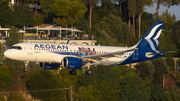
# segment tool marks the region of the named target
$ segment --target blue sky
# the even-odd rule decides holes
[[[166,7],[161,5],[159,10],[159,14],[162,15],[164,11],[165,12],[168,8],[168,13],[169,11],[171,15],[175,14],[176,18],[176,21],[180,20],[180,5],[178,6],[174,6],[176,5],[169,7],[171,8]],[[153,7],[146,7],[146,10],[143,10],[149,13],[153,13],[152,14],[157,11],[156,10],[157,5],[155,3]]]

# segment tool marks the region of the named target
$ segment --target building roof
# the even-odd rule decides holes
[[[37,26],[39,27],[37,28],[41,28],[52,27],[52,25],[50,24],[42,24]]]
[[[62,30],[66,31],[66,30],[74,32],[80,32],[78,33],[82,32],[84,32],[75,28],[63,28],[59,26],[53,27],[53,25],[47,24],[43,24],[41,25],[40,25],[32,27],[26,27],[25,30],[38,30],[42,31],[55,30],[59,30],[57,31],[61,30],[62,32]]]

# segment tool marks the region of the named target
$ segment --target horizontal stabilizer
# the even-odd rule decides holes
[[[151,55],[159,55],[161,54],[172,53],[176,51],[168,51],[166,52],[154,53],[148,54]]]

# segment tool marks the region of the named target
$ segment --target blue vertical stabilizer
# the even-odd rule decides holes
[[[146,33],[138,43],[136,46],[138,47],[136,48],[143,49],[152,50],[156,50],[158,45],[160,36],[162,31],[162,29],[164,22],[162,21],[156,21]]]

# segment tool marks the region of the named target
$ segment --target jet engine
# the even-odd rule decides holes
[[[63,67],[67,69],[81,69],[81,68],[83,65],[82,59],[77,58],[73,57],[64,57],[62,63]]]
[[[39,65],[40,68],[45,69],[57,69],[60,65],[61,64],[53,63],[46,63],[40,62]]]

